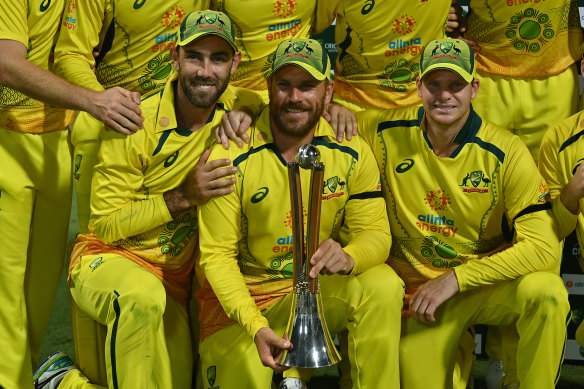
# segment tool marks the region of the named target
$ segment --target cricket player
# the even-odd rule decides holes
[[[244,2],[236,0],[211,0],[211,8],[224,12],[229,16],[235,26],[236,42],[242,53],[242,60],[238,69],[231,79],[232,85],[251,89],[258,92],[267,104],[268,98],[264,74],[271,69],[269,58],[278,44],[284,40],[292,38],[309,37],[312,31],[316,6],[316,0],[279,0],[275,1],[253,0],[248,0]]]
[[[319,33],[328,27],[336,17],[335,39],[338,52],[335,74],[335,93],[332,100],[346,106],[356,112],[368,108],[393,109],[419,104],[415,83],[419,68],[419,60],[422,49],[430,40],[443,37],[452,0],[414,1],[364,1],[330,0],[318,2],[315,24],[315,32]]]
[[[584,39],[576,0],[551,0],[536,2],[529,2],[513,0],[495,0],[483,1],[471,0],[468,18],[458,30],[476,50],[477,58],[477,77],[481,82],[481,91],[474,103],[477,112],[486,119],[517,134],[525,142],[533,157],[537,161],[539,147],[544,134],[551,124],[557,123],[577,112],[579,97],[579,87],[576,63],[581,55],[579,48]]]
[[[0,13],[0,134],[0,241],[2,247],[0,267],[0,345],[6,354],[0,363],[0,387],[21,389],[32,388],[32,368],[38,364],[38,353],[49,317],[59,278],[64,264],[71,198],[71,158],[69,150],[67,126],[71,124],[75,116],[75,110],[86,110],[118,131],[136,132],[142,125],[138,97],[120,87],[98,93],[69,83],[52,74],[52,48],[55,42],[64,5],[62,0],[44,1],[38,0],[24,1],[18,0],[3,3]]]
[[[310,261],[315,266],[310,275],[325,274],[320,280],[324,311],[331,333],[348,327],[351,364],[355,387],[399,388],[397,356],[398,337],[403,291],[403,283],[384,262],[391,244],[383,200],[380,196],[378,171],[370,150],[360,137],[349,144],[336,142],[333,130],[321,115],[333,92],[328,56],[320,43],[310,38],[286,39],[277,47],[268,83],[270,103],[257,119],[249,134],[251,141],[241,149],[215,146],[209,159],[230,159],[237,170],[234,191],[226,196],[214,198],[199,208],[202,282],[196,294],[200,307],[201,342],[199,348],[203,378],[212,387],[262,388],[269,387],[273,371],[282,371],[276,360],[283,349],[290,349],[294,346],[282,337],[289,313],[292,288],[292,258],[289,191],[286,162],[293,161],[300,145],[310,143],[317,147],[325,167],[325,179],[320,226],[320,246]],[[303,200],[307,205],[310,172],[301,170]]]
[[[143,130],[129,137],[110,132],[104,132],[94,176],[91,204],[90,234],[80,235],[71,258],[69,273],[70,290],[77,305],[96,321],[107,327],[106,348],[107,386],[125,388],[190,388],[193,362],[186,305],[190,294],[192,268],[198,252],[198,221],[195,208],[213,196],[229,193],[234,180],[221,178],[234,173],[234,168],[215,169],[226,161],[207,163],[208,149],[215,139],[213,128],[217,126],[228,107],[257,106],[263,103],[255,93],[228,86],[229,78],[236,68],[241,54],[235,47],[233,27],[225,14],[212,11],[195,11],[185,17],[180,28],[176,49],[171,49],[173,64],[177,71],[162,89],[145,96],[141,105],[146,119]],[[69,366],[63,367],[60,388],[78,387],[89,384],[80,371]],[[47,371],[60,372],[48,366]]]
[[[539,170],[549,186],[552,199],[552,210],[556,223],[559,238],[563,239],[575,229],[578,242],[582,252],[584,232],[584,218],[582,202],[584,195],[584,170],[581,163],[584,158],[584,152],[582,136],[582,131],[584,127],[584,111],[579,113],[559,123],[546,132],[541,145],[539,157]],[[581,323],[576,331],[576,340],[584,348],[584,323]],[[584,260],[581,253],[579,259],[580,266],[584,272]]]
[[[473,324],[514,325],[519,333],[517,356],[517,374],[522,388],[554,388],[561,362],[569,307],[566,291],[560,278],[554,271],[560,259],[559,243],[549,237],[555,235],[546,186],[525,146],[517,136],[482,119],[472,108],[471,101],[479,92],[479,80],[474,77],[476,64],[473,51],[463,40],[446,38],[429,42],[422,53],[417,88],[424,106],[392,111],[366,111],[357,115],[362,133],[372,147],[381,171],[382,186],[387,205],[393,244],[388,262],[406,283],[406,316],[403,321],[400,348],[400,375],[403,388],[451,388],[454,360],[461,335]],[[425,373],[420,375],[419,366],[426,366]]]

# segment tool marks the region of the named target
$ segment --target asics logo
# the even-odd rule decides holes
[[[259,203],[261,201],[266,197],[269,192],[269,189],[266,187],[261,187],[258,191],[258,192],[254,194],[251,198],[251,202],[255,204],[255,203]]]
[[[398,173],[404,173],[411,169],[413,167],[414,163],[415,162],[411,159],[405,159],[404,162],[400,163],[396,168],[395,171]]]

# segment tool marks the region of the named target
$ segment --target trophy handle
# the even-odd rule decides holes
[[[311,177],[309,201],[309,211],[307,225],[307,252],[306,256],[307,266],[307,274],[309,274],[313,266],[311,265],[310,260],[313,255],[318,248],[319,244],[320,219],[321,213],[322,196],[324,181],[324,164],[319,162],[318,163],[314,163],[311,169]],[[318,282],[317,277],[309,280],[310,293],[316,293],[318,290]]]
[[[295,162],[291,162],[287,163],[290,193],[291,209],[292,235],[293,239],[293,253],[296,262],[293,267],[293,284],[295,289],[300,280],[305,281],[308,275],[308,271],[304,275],[298,274],[306,270],[306,259],[304,245],[304,219],[302,201],[301,183],[299,165]]]

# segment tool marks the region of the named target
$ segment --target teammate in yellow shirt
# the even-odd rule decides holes
[[[420,103],[416,91],[415,82],[419,69],[419,60],[422,49],[430,40],[443,37],[452,0],[414,1],[382,1],[364,0],[360,1],[338,0],[318,1],[314,32],[319,33],[328,27],[336,17],[335,38],[338,51],[337,63],[335,69],[335,94],[333,100],[357,111],[367,108],[394,109]]]
[[[228,87],[229,76],[235,71],[240,57],[233,40],[233,30],[227,15],[211,11],[198,11],[188,15],[181,25],[176,50],[171,51],[176,73],[163,89],[147,95],[141,103],[146,118],[144,129],[129,137],[111,132],[104,132],[93,182],[91,233],[80,236],[72,256],[69,271],[70,290],[77,305],[91,317],[107,327],[106,349],[107,387],[123,387],[191,388],[192,361],[189,324],[186,305],[190,292],[192,266],[198,253],[196,207],[211,196],[229,193],[232,181],[219,178],[232,173],[232,169],[213,170],[226,162],[206,163],[207,149],[215,140],[213,129],[220,121],[226,106],[258,105],[262,102],[255,93]],[[79,371],[70,367],[60,370],[66,374],[59,388],[76,387],[89,384]],[[43,378],[44,371],[59,373],[58,367],[40,366],[37,385]],[[43,382],[52,385],[57,382]]]
[[[402,282],[384,262],[391,244],[383,200],[380,196],[378,174],[370,148],[358,137],[351,144],[336,142],[332,128],[320,117],[333,92],[333,83],[328,80],[330,65],[325,50],[317,41],[304,38],[286,40],[277,47],[268,84],[271,105],[264,110],[249,133],[251,140],[243,149],[214,147],[210,158],[229,158],[237,169],[235,190],[227,196],[212,199],[199,208],[199,216],[202,280],[197,295],[201,310],[201,334],[200,353],[203,375],[211,387],[261,388],[270,386],[272,370],[261,365],[280,371],[282,367],[276,363],[278,350],[293,346],[282,337],[288,314],[292,287],[288,183],[286,161],[292,161],[300,144],[311,143],[318,148],[325,166],[326,183],[323,195],[320,229],[321,245],[310,261],[315,264],[311,278],[319,272],[333,275],[320,278],[325,314],[331,333],[348,327],[352,374],[356,387],[376,387],[393,388],[399,386],[397,356],[400,313],[403,295]],[[302,171],[303,197],[307,200],[309,172]]]
[[[581,163],[584,158],[584,150],[582,138],[584,126],[584,112],[581,112],[559,123],[546,132],[541,145],[539,157],[539,169],[549,186],[552,199],[552,210],[556,223],[559,238],[563,239],[575,229],[578,242],[582,254],[584,245],[584,218],[582,200],[584,196],[584,170]],[[584,323],[580,323],[575,335],[579,344],[584,348]],[[579,259],[580,266],[584,272],[584,259],[581,253]]]
[[[407,317],[403,319],[400,349],[400,372],[402,386],[406,388],[451,388],[452,369],[460,337],[472,324],[515,325],[520,336],[517,354],[518,377],[523,388],[553,388],[562,358],[566,317],[569,311],[566,291],[560,278],[554,271],[560,259],[559,245],[554,238],[554,224],[549,212],[547,188],[525,146],[518,137],[483,120],[469,104],[479,91],[479,80],[474,78],[475,68],[474,53],[463,40],[445,39],[430,42],[423,51],[417,88],[424,107],[390,111],[365,111],[358,114],[361,132],[372,147],[381,170],[382,186],[387,205],[393,244],[388,262],[406,282]],[[426,366],[425,374],[419,374],[419,366]]]
[[[495,0],[483,1],[471,0],[469,16],[459,30],[477,51],[477,77],[481,80],[482,91],[474,103],[477,112],[486,119],[515,133],[525,142],[533,157],[537,161],[539,146],[545,132],[552,123],[556,123],[574,114],[578,110],[579,86],[575,63],[581,58],[579,48],[584,39],[576,0],[551,0],[536,2],[509,0]]]
[[[0,264],[0,345],[6,354],[0,363],[0,386],[6,388],[32,389],[32,368],[38,364],[38,352],[50,313],[64,261],[68,227],[71,196],[71,157],[69,152],[67,127],[73,120],[76,113],[59,107],[86,110],[118,131],[134,132],[141,127],[141,122],[138,97],[120,88],[98,93],[69,83],[52,74],[52,48],[55,42],[65,1],[18,0],[4,3],[0,14],[0,136],[0,225],[2,252]]]

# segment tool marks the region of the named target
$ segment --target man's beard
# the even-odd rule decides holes
[[[322,115],[325,97],[324,94],[322,98],[311,111],[311,106],[305,106],[301,104],[295,104],[277,105],[270,100],[270,115],[277,127],[279,131],[289,136],[300,138],[304,138],[316,125]],[[308,118],[304,124],[300,124],[297,120],[289,121],[285,121],[279,114],[287,109],[310,110]]]
[[[200,84],[204,85],[209,84],[209,80],[197,77],[191,78],[181,75],[180,78],[183,92],[188,99],[195,107],[202,108],[208,108],[214,105],[228,86],[229,78],[223,79],[216,79],[214,83],[215,87],[214,92],[205,92],[194,90],[193,84]]]

